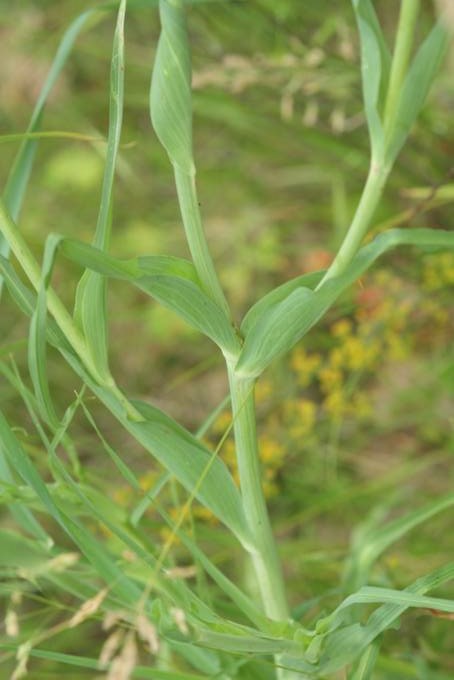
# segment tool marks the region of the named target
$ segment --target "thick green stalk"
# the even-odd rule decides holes
[[[179,203],[187,240],[191,255],[202,286],[207,294],[221,307],[230,319],[231,314],[229,307],[221,287],[210,253],[203,228],[200,213],[195,180],[195,169],[190,173],[174,165],[176,185]]]
[[[322,280],[317,287],[318,288],[329,279],[341,274],[348,268],[349,264],[356,253],[369,227],[372,218],[380,199],[390,168],[384,168],[372,163],[369,172],[357,209],[350,227],[338,252],[334,260]]]
[[[403,82],[405,78],[409,63],[413,44],[414,35],[420,4],[420,0],[402,0],[400,11],[398,26],[388,88],[387,93],[384,110],[384,127],[385,141],[388,140],[393,130],[396,112]]]
[[[108,388],[120,401],[129,417],[134,420],[143,418],[121,392],[112,379],[107,380],[100,375],[84,337],[80,330],[74,322],[71,316],[53,289],[49,286],[46,293],[48,310],[55,320],[60,329],[94,380],[101,386]],[[4,203],[0,198],[0,231],[4,236],[26,275],[37,292],[41,289],[41,271],[37,262],[16,225],[5,208]]]
[[[270,619],[284,621],[290,619],[290,613],[286,595],[285,583],[280,559],[271,526],[262,487],[262,478],[258,450],[255,413],[254,380],[239,378],[235,373],[233,365],[228,365],[228,370],[238,470],[245,514],[255,541],[254,551],[249,552],[261,598],[263,610]],[[280,667],[281,660],[280,655],[275,655],[277,680],[301,680],[304,676],[299,673]]]
[[[236,376],[232,367],[228,367],[238,469],[245,513],[256,543],[256,549],[251,555],[259,586],[264,611],[271,618],[277,620],[285,620],[289,618],[289,611],[285,592],[284,579],[262,489],[262,479],[259,460],[255,417],[254,386],[253,381],[242,379]]]

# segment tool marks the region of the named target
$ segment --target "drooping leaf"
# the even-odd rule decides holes
[[[227,354],[237,354],[239,350],[239,341],[232,326],[223,312],[218,306],[201,288],[193,265],[189,262],[175,257],[157,256],[140,257],[133,260],[121,261],[95,248],[77,241],[66,239],[60,245],[63,254],[70,259],[105,276],[129,280],[136,286],[153,297],[164,306],[175,312],[189,324],[209,337]]]
[[[93,386],[93,390],[102,400],[138,442],[178,479],[180,483],[204,505],[210,509],[222,522],[226,524],[241,541],[250,548],[253,544],[244,514],[240,493],[235,485],[228,469],[218,456],[211,453],[190,433],[163,412],[148,404],[141,402],[131,402],[144,418],[142,422],[135,422],[127,418],[121,405],[104,389]]]

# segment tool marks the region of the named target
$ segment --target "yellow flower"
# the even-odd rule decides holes
[[[310,384],[321,362],[321,356],[317,353],[307,354],[304,349],[300,348],[292,354],[290,362],[292,368],[296,374],[299,385],[305,387]]]
[[[343,338],[349,335],[352,331],[352,322],[348,319],[341,319],[334,323],[331,327],[331,333],[334,337]]]
[[[317,408],[315,403],[307,399],[301,399],[295,402],[289,402],[287,409],[287,418],[289,422],[289,431],[292,437],[299,439],[306,437],[311,433],[316,422],[317,412]]]
[[[282,446],[274,440],[270,439],[265,439],[260,442],[259,451],[259,455],[260,459],[264,465],[280,466],[283,460],[285,453]]]
[[[156,481],[158,476],[156,471],[150,470],[139,477],[139,483],[140,489],[144,492],[148,491],[153,486]]]
[[[342,384],[343,380],[343,375],[341,371],[337,368],[327,366],[320,370],[318,376],[321,388],[324,393],[329,393],[332,389],[337,388]]]
[[[352,371],[364,370],[370,368],[373,363],[375,356],[375,352],[368,348],[368,347],[360,338],[352,336],[346,339],[343,346],[343,352],[345,359],[345,367]]]
[[[323,406],[328,414],[335,419],[339,419],[345,416],[349,409],[349,401],[346,397],[344,392],[340,389],[337,389],[330,392],[323,402]]]
[[[354,416],[360,420],[365,420],[369,419],[373,412],[372,404],[368,395],[364,392],[357,392],[353,397],[351,403],[351,412]]]

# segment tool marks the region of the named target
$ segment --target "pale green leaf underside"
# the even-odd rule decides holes
[[[377,160],[382,157],[384,149],[383,129],[381,121],[381,107],[388,82],[390,65],[390,55],[371,0],[352,0],[353,7],[356,15],[361,45],[361,67],[363,96],[373,155]]]
[[[408,71],[401,91],[390,139],[386,141],[386,157],[391,163],[400,151],[413,125],[423,106],[436,74],[446,53],[449,42],[449,33],[441,22],[435,25],[420,47]]]
[[[65,256],[74,261],[107,277],[126,279],[176,313],[192,326],[214,341],[224,352],[236,355],[239,350],[239,342],[234,330],[226,316],[213,300],[205,294],[198,282],[198,278],[193,265],[189,262],[178,258],[161,256],[142,257],[127,261],[118,260],[86,244],[71,240],[64,240],[60,247]]]
[[[189,173],[193,165],[192,152],[192,115],[191,92],[191,62],[186,27],[186,19],[184,11],[184,3],[180,0],[169,1],[161,0],[159,4],[161,21],[161,30],[153,70],[150,94],[150,111],[153,127],[161,143],[166,150],[172,163]]]
[[[391,248],[401,245],[410,245],[426,247],[454,248],[454,232],[428,229],[396,229],[381,234],[369,244],[361,249],[351,262],[348,271],[340,276],[330,279],[314,291],[306,287],[296,288],[284,299],[274,306],[266,305],[261,314],[256,316],[248,331],[236,368],[237,373],[246,377],[256,377],[270,364],[272,360],[290,350],[317,322],[345,289],[364,273],[377,258]]]

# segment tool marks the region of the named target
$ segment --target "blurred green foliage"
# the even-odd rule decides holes
[[[201,207],[208,238],[227,293],[239,318],[246,308],[273,285],[328,259],[338,244],[354,210],[367,171],[368,141],[361,102],[357,36],[350,3],[255,0],[200,4],[190,10],[193,62],[195,146]],[[310,356],[318,355],[326,373],[301,380],[303,349],[267,372],[261,408],[263,437],[280,456],[269,482],[274,493],[271,503],[294,607],[323,593],[339,580],[352,529],[379,503],[414,507],[452,488],[454,370],[452,295],[454,262],[429,254],[417,260],[400,253],[387,258],[387,267],[372,273],[338,304],[321,329],[308,337],[304,351]],[[45,113],[43,130],[85,133],[87,140],[42,139],[20,224],[38,256],[46,234],[53,231],[90,240],[96,223],[107,128],[108,77],[114,16],[110,15],[82,35]],[[169,162],[152,131],[148,111],[148,87],[159,26],[154,7],[129,10],[126,27],[126,73],[124,125],[115,192],[112,252],[122,258],[144,253],[186,255]],[[151,399],[194,429],[227,393],[213,347],[166,310],[162,310],[133,289],[114,282],[109,295],[113,370],[128,391]],[[454,93],[451,53],[396,167],[375,219],[378,231],[383,224],[452,228],[454,138],[452,124]],[[21,2],[12,0],[2,18],[0,49],[0,131],[4,135],[23,132],[60,35],[81,9],[80,2]],[[407,617],[398,635],[391,639],[377,672],[378,678],[450,678],[454,671],[454,634],[446,622],[417,612]],[[447,560],[454,544],[448,515],[440,515],[394,546],[379,563],[373,575],[376,584],[399,587]],[[345,374],[331,376],[342,397],[327,404],[334,351],[345,346],[333,331],[342,316],[351,321],[347,335],[368,345],[372,334],[388,333],[389,346],[379,348],[372,367],[353,364]],[[75,417],[76,438],[89,478],[99,485],[111,484],[121,503],[128,503],[114,470],[106,464],[96,437],[83,416]],[[0,327],[2,359],[11,354],[25,377],[27,324],[6,297]],[[138,449],[132,446],[101,409],[97,417],[115,445],[145,477],[149,473]],[[37,442],[21,403],[5,379],[0,376],[0,397],[7,412],[23,422],[31,452]],[[70,399],[77,382],[51,353],[52,387],[63,403]],[[66,262],[57,265],[54,283],[66,301],[71,301],[78,271]],[[391,313],[373,318],[380,327],[361,337],[361,329],[384,301],[406,307],[401,327]],[[208,523],[199,531],[219,561],[228,564],[230,549]],[[65,636],[55,642],[55,648],[91,652],[92,636],[88,626],[69,642]],[[341,409],[357,386],[367,403],[362,420]],[[18,143],[1,143],[0,178],[3,185]],[[381,0],[374,3],[385,25],[394,26],[397,3]],[[32,609],[23,618],[31,628],[38,615],[53,619],[50,604],[42,601],[39,614]],[[435,14],[432,2],[424,0],[421,35]],[[61,676],[49,665],[48,678]],[[313,604],[322,610],[329,600]],[[170,503],[178,508],[177,491]]]

